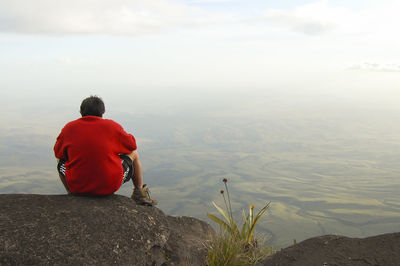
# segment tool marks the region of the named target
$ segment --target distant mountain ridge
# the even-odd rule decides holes
[[[129,198],[117,195],[105,197],[86,197],[62,195],[4,194],[0,196],[1,210],[0,217],[0,265],[150,265],[201,265],[205,263],[206,251],[204,243],[212,239],[214,231],[208,223],[189,217],[175,217],[167,216],[157,208],[138,205]]]

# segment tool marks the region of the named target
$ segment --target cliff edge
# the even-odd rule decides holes
[[[205,263],[206,250],[203,244],[212,238],[214,231],[207,223],[190,217],[178,217],[166,216],[160,209],[138,205],[129,198],[118,195],[103,197],[87,197],[59,195],[3,194],[0,198],[1,207],[0,220],[0,265],[113,265],[176,265],[187,264],[201,265]]]
[[[328,235],[310,238],[292,246],[288,247],[277,253],[269,257],[257,266],[396,266],[400,265],[400,232],[362,238],[351,238],[343,236]]]

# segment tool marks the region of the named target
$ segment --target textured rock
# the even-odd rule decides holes
[[[329,235],[311,238],[289,247],[268,258],[258,265],[267,266],[331,266],[335,265],[346,266],[362,266],[366,265],[379,266],[396,266],[400,265],[400,233],[392,233],[362,239],[358,238],[350,238],[342,236],[337,236]]]
[[[137,205],[134,201],[124,196],[114,195],[106,197],[85,197],[61,195],[42,195],[10,194],[0,196],[1,211],[0,216],[0,265],[98,265],[175,265],[188,264],[199,265],[204,264],[206,253],[204,243],[212,238],[214,231],[208,224],[197,219],[186,217],[175,217],[167,216],[157,208]]]

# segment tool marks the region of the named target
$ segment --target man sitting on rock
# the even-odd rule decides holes
[[[102,99],[96,96],[92,96],[83,100],[80,110],[82,117],[66,124],[57,138],[54,148],[55,157],[58,159],[58,170],[60,178],[66,189],[69,194],[94,195],[107,195],[112,194],[118,190],[122,184],[132,179],[134,186],[132,198],[140,204],[152,206],[158,203],[155,199],[150,198],[148,187],[143,185],[142,168],[135,139],[133,135],[129,134],[117,123],[111,120],[102,118],[105,111],[105,107]]]

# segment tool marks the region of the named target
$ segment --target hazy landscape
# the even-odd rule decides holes
[[[227,178],[235,212],[239,222],[242,209],[247,209],[251,202],[259,209],[268,201],[272,201],[270,211],[259,223],[258,232],[270,238],[268,243],[279,248],[316,235],[335,234],[360,237],[389,232],[400,231],[400,123],[399,109],[356,104],[338,99],[301,97],[288,98],[283,94],[265,93],[259,95],[247,96],[240,94],[207,94],[189,98],[180,97],[166,104],[161,100],[154,100],[147,108],[143,105],[140,112],[129,111],[126,105],[109,104],[105,118],[111,118],[117,121],[136,136],[144,168],[145,182],[149,184],[153,196],[159,200],[159,206],[166,214],[194,216],[210,222],[206,216],[206,212],[216,212],[210,202],[224,203],[219,192],[223,187],[222,178]],[[0,193],[24,193],[57,194],[64,193],[56,172],[52,149],[56,137],[64,123],[78,117],[79,99],[76,106],[72,103],[47,106],[36,113],[32,112],[40,103],[27,103],[23,109],[13,109],[11,104],[3,103],[0,132]],[[130,196],[131,184],[122,187],[118,193]]]

